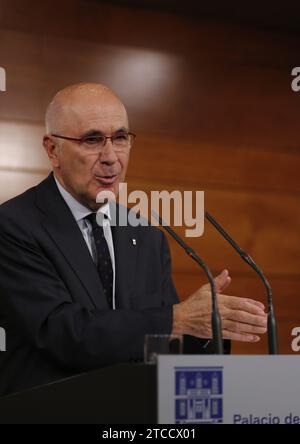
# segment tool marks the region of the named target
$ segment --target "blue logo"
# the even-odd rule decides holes
[[[223,423],[223,367],[175,367],[175,423],[179,424],[190,423],[194,424],[201,423]]]

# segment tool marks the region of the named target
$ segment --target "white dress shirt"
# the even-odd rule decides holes
[[[96,248],[92,231],[91,223],[85,219],[88,215],[92,213],[91,209],[84,206],[71,195],[60,183],[54,175],[55,182],[63,198],[70,209],[80,229],[87,246],[92,257],[95,263],[97,257],[96,252]],[[113,309],[116,309],[115,302],[115,261],[113,241],[111,229],[111,217],[109,204],[105,204],[98,210],[98,215],[102,216],[102,221],[104,236],[107,242],[110,254],[113,271],[113,284],[112,305]]]

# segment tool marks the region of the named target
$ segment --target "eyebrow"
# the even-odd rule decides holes
[[[103,132],[97,129],[92,129],[88,131],[81,136],[82,137],[100,136],[103,136],[104,134]],[[122,127],[113,132],[113,134],[114,134],[122,132],[128,132],[129,130],[129,129],[125,127]]]

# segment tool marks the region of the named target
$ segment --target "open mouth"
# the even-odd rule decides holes
[[[105,186],[106,185],[112,185],[115,181],[117,177],[117,175],[103,176],[97,176],[99,175],[95,176],[95,177],[98,183]]]

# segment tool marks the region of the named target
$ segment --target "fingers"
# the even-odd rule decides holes
[[[248,312],[239,310],[229,310],[225,312],[224,313],[224,318],[228,320],[252,325],[252,326],[265,327],[267,326],[267,316],[265,315],[254,315]]]
[[[229,339],[244,342],[258,342],[260,339],[259,335],[265,334],[267,330],[267,315],[263,304],[252,299],[226,295],[219,293],[228,286],[231,280],[227,270],[222,270],[224,271],[215,278],[216,287],[218,292],[217,296],[219,309],[222,323],[222,331],[224,339]],[[185,325],[186,333],[195,336],[206,338],[211,336],[211,293],[209,283],[199,289],[189,298],[184,303],[188,304],[185,308]]]
[[[225,320],[222,325],[223,325],[224,330],[226,330],[235,333],[250,333],[254,335],[261,335],[266,333],[267,331],[267,327],[265,326],[260,326],[239,322],[234,322],[230,320]]]
[[[230,285],[231,281],[228,270],[224,269],[214,280],[215,280],[216,290],[218,292],[222,292]]]
[[[264,310],[263,304],[257,302],[257,301],[250,299],[224,295],[217,295],[220,303],[220,311],[222,319],[223,332],[224,338],[244,342],[259,342],[259,335],[265,334],[267,331],[267,316]]]
[[[227,339],[235,341],[251,343],[260,341],[260,337],[255,335],[245,334],[241,333],[237,333],[226,330],[223,330],[223,339]]]
[[[264,305],[261,303],[257,301],[247,298],[236,297],[236,296],[219,295],[220,303],[227,307],[228,309],[233,310],[245,311],[245,312],[253,314],[259,316],[266,316],[265,312],[264,311]]]

